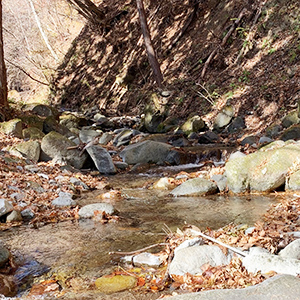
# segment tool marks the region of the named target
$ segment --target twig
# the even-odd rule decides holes
[[[193,230],[195,229],[190,229],[189,231],[194,234],[205,238],[211,241],[227,248],[240,255],[244,257],[248,256],[247,255],[245,252],[241,251],[238,249],[230,246],[213,238],[206,235],[199,231]]]
[[[154,244],[141,249],[129,252],[109,252],[109,255],[131,255],[138,254],[149,249],[159,246],[165,246],[170,244],[168,243],[157,243],[159,244]]]
[[[172,249],[168,257],[167,266],[167,267],[163,280],[164,284],[168,279],[170,274],[169,273],[171,262],[174,256],[174,250]]]
[[[234,62],[234,64],[237,64],[241,58],[241,57],[245,55],[246,47],[244,47],[244,43],[246,42],[247,43],[253,38],[256,32],[254,29],[255,26],[261,14],[261,8],[260,6],[257,10],[252,26],[249,31],[249,33],[243,44],[243,46]],[[253,33],[252,35],[251,33],[252,31],[254,31]]]
[[[21,71],[30,78],[35,81],[39,83],[44,85],[49,86],[49,84],[41,81],[37,79],[36,79],[33,77],[22,68],[14,63],[5,58],[5,62],[6,60],[7,62],[15,67]]]
[[[203,69],[201,73],[201,77],[203,78],[210,63],[219,49],[220,47],[224,47],[231,34],[232,34],[238,24],[241,20],[244,15],[245,15],[247,10],[244,7],[240,13],[238,17],[232,25],[231,27],[223,39],[220,45],[212,51],[204,65]]]

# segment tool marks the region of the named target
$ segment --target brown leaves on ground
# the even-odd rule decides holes
[[[0,133],[0,197],[12,201],[15,210],[23,210],[28,207],[36,216],[29,222],[35,226],[78,218],[78,207],[62,208],[55,207],[50,203],[57,197],[59,192],[67,192],[79,196],[85,188],[81,185],[71,184],[70,179],[74,177],[83,182],[90,190],[99,189],[103,189],[107,184],[106,179],[98,176],[86,175],[71,168],[64,168],[51,162],[40,162],[32,166],[34,170],[32,172],[25,160],[12,156],[8,152],[1,150],[5,147],[14,145],[20,143],[19,139]],[[13,226],[21,225],[20,221],[10,223],[0,223],[0,230],[5,230]]]
[[[125,269],[119,268],[118,272],[136,277],[138,281],[136,289],[140,291],[160,291],[168,289],[173,290],[182,290],[194,292],[215,289],[232,289],[243,288],[260,283],[266,279],[275,275],[275,273],[265,274],[255,273],[257,274],[250,273],[243,267],[240,258],[234,257],[228,265],[213,267],[209,265],[202,266],[202,274],[193,275],[189,274],[182,276],[168,275],[168,266],[172,259],[173,252],[176,247],[186,240],[194,238],[199,230],[196,226],[188,225],[181,230],[179,228],[176,233],[171,233],[167,236],[165,249],[158,254],[164,262],[162,267],[155,269],[148,267],[133,268],[129,266]],[[264,216],[262,221],[258,221],[251,232],[245,235],[245,230],[247,226],[238,226],[231,224],[216,231],[207,229],[204,234],[233,247],[239,247],[245,250],[253,246],[259,246],[269,250],[272,253],[276,253],[294,239],[289,233],[293,231],[300,231],[300,221],[298,217],[300,213],[300,198],[295,195],[290,197],[286,194],[282,194],[278,202],[272,205],[268,211]],[[203,239],[203,243],[214,244],[211,242]],[[224,251],[227,251],[227,248],[222,247]]]

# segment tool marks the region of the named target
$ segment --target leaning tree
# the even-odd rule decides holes
[[[2,22],[2,0],[0,0],[0,105],[6,107],[8,106],[7,93],[7,80],[6,69],[4,59],[3,41]]]

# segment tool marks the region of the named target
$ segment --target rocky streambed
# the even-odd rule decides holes
[[[292,251],[280,258],[280,250],[291,244],[291,249],[297,249],[298,245],[291,243],[300,231],[299,220],[300,207],[298,193],[300,189],[299,176],[300,144],[282,133],[281,139],[274,141],[268,136],[246,138],[237,143],[236,136],[224,137],[224,132],[236,134],[240,127],[229,126],[235,124],[232,116],[210,130],[198,116],[188,119],[184,124],[174,123],[161,126],[146,116],[143,121],[138,118],[108,118],[96,113],[92,119],[83,118],[71,113],[60,114],[52,108],[42,105],[34,105],[25,116],[1,123],[0,175],[2,179],[0,204],[1,230],[1,239],[4,243],[2,264],[3,270],[0,280],[4,287],[3,293],[8,296],[18,294],[23,299],[33,297],[71,299],[134,299],[135,295],[129,292],[122,294],[104,296],[113,290],[102,289],[116,279],[118,285],[127,275],[126,289],[144,286],[148,292],[144,295],[138,295],[139,299],[155,299],[159,296],[151,292],[164,290],[167,294],[184,286],[187,290],[212,289],[210,276],[216,273],[214,285],[220,288],[239,288],[258,283],[266,279],[268,275],[260,275],[259,271],[297,275],[299,268],[299,257]],[[120,261],[119,251],[131,252],[148,245],[162,242],[167,247],[154,257],[163,256],[164,278],[151,265],[148,274],[135,274],[142,269],[132,271],[123,269],[113,270]],[[226,270],[230,255],[220,259],[221,249],[198,237],[200,230],[229,245],[246,250],[259,246],[264,253],[243,252],[243,264],[231,260]],[[200,257],[206,247],[205,253],[218,252],[218,263],[210,258],[206,262],[190,259]],[[257,222],[273,202],[278,203],[262,222]],[[222,112],[217,121],[224,121]],[[114,252],[117,257],[109,256],[108,252]],[[180,257],[188,258],[183,265]],[[14,259],[9,254],[5,247],[9,248]],[[282,265],[291,265],[286,270]],[[277,137],[281,129],[277,126]],[[280,191],[288,192],[281,196]],[[172,278],[173,283],[165,281]],[[226,281],[218,283],[219,278]],[[271,260],[271,265],[264,266]],[[257,261],[255,265],[248,262]],[[160,127],[163,133],[157,132]]]
[[[157,177],[133,175],[119,175],[111,178],[110,185],[121,192],[122,197],[110,197],[103,201],[112,203],[117,211],[120,218],[119,222],[103,224],[93,219],[87,219],[50,224],[36,229],[26,226],[17,227],[1,233],[1,239],[11,250],[20,265],[16,275],[20,282],[20,299],[26,299],[26,295],[34,282],[44,279],[52,278],[58,281],[67,292],[62,299],[87,299],[91,297],[96,299],[130,299],[134,297],[127,291],[118,296],[106,296],[102,293],[95,291],[91,286],[95,280],[103,275],[111,273],[119,262],[119,256],[113,257],[108,254],[112,251],[132,251],[163,241],[166,235],[162,228],[166,225],[175,232],[177,227],[183,224],[195,224],[204,230],[207,226],[214,229],[224,226],[231,222],[253,225],[274,201],[274,196],[237,196],[231,197],[221,196],[199,197],[171,197],[166,190],[151,190],[143,188],[148,183],[158,181]],[[103,192],[97,191],[85,194],[76,201],[82,206],[98,202],[101,196],[103,200]],[[138,299],[157,299],[157,295],[150,294]],[[75,289],[78,295],[74,298]]]

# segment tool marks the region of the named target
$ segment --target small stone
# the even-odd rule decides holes
[[[18,222],[23,220],[21,213],[21,212],[15,210],[13,211],[7,216],[6,221],[7,223],[14,222]]]
[[[112,215],[114,212],[114,208],[111,204],[107,203],[93,203],[95,204],[90,204],[82,207],[79,211],[78,214],[80,217],[81,218],[90,218],[94,217],[96,212],[102,211],[106,213],[107,214]]]
[[[29,208],[27,208],[22,211],[21,212],[22,217],[25,219],[31,219],[35,217],[35,215],[33,211]]]
[[[25,198],[25,194],[23,193],[15,192],[17,193],[12,193],[10,196],[10,198],[14,199],[16,201],[20,201],[24,199]]]
[[[98,278],[95,282],[95,284],[98,290],[103,293],[108,294],[119,292],[125,290],[134,288],[136,286],[137,282],[136,278],[135,278],[131,276],[119,275],[115,275],[117,276],[109,277],[102,277]]]
[[[162,263],[162,262],[159,257],[153,254],[145,252],[146,253],[142,253],[138,254],[133,257],[133,261],[134,265],[138,266],[145,265],[155,267],[159,267]]]
[[[30,171],[30,172],[35,173],[39,172],[40,168],[35,165],[27,165],[23,168],[25,168],[25,170]]]
[[[10,255],[10,253],[8,249],[2,245],[0,243],[0,268],[4,266],[9,259]]]
[[[75,177],[71,177],[70,179],[70,183],[76,186],[82,186],[84,190],[89,190],[89,187],[83,182],[77,178]]]
[[[163,177],[153,184],[153,188],[155,189],[166,190],[175,188],[175,184],[171,181],[172,179],[171,178]]]
[[[13,206],[10,202],[5,199],[0,199],[0,216],[2,216],[12,211],[13,210]]]
[[[55,198],[51,203],[53,205],[62,207],[65,206],[72,206],[76,205],[76,202],[72,199],[72,195],[71,193],[61,192],[59,193],[59,197]]]

